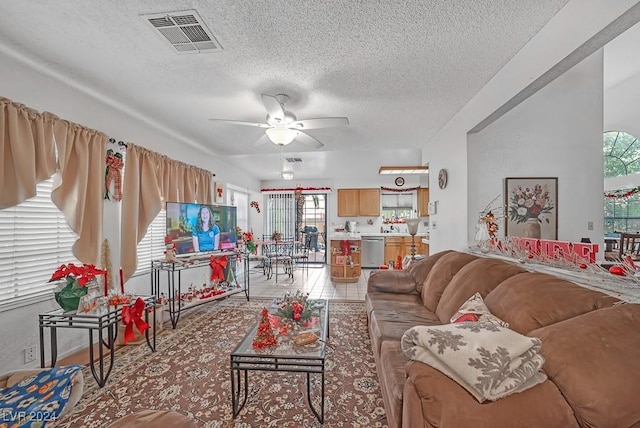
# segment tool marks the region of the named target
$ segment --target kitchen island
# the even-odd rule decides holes
[[[330,260],[331,276],[332,282],[347,282],[345,283],[357,282],[361,273],[361,235],[353,233],[342,233],[330,236],[329,254]]]

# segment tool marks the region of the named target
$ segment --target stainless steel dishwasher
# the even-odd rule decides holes
[[[361,266],[364,268],[377,268],[384,263],[384,248],[385,246],[384,237],[372,236],[362,236],[361,241]]]

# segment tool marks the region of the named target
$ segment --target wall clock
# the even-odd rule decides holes
[[[396,186],[400,186],[399,187],[404,185],[405,181],[403,177],[397,177],[395,180],[395,181]]]
[[[446,187],[447,183],[447,172],[445,169],[441,169],[438,174],[438,184],[441,189],[443,189]]]

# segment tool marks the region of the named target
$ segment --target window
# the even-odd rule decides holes
[[[266,239],[270,239],[271,235],[276,231],[281,233],[283,239],[295,238],[296,202],[293,193],[277,193],[267,195],[265,215],[265,221],[264,230]]]
[[[604,154],[604,174],[605,178],[629,175],[631,174],[640,173],[640,141],[636,138],[628,133],[617,131],[609,131],[604,133],[603,156]]]
[[[164,258],[164,253],[165,249],[164,238],[166,235],[166,210],[162,209],[148,227],[145,235],[137,246],[137,253],[138,263],[137,268],[133,275],[136,276],[150,273],[151,269],[151,261]]]
[[[38,300],[45,300],[52,297],[52,290],[56,285],[48,282],[53,272],[63,263],[79,263],[71,251],[72,246],[77,238],[76,234],[70,229],[64,216],[51,201],[52,178],[37,185],[37,195],[21,204],[0,211],[0,308],[5,309],[23,306]]]
[[[604,132],[603,152],[604,158],[604,179],[609,178],[630,175],[640,173],[640,141],[628,133],[617,131]],[[640,231],[640,194],[636,193],[626,197],[614,198],[604,197],[604,231],[609,234],[621,231],[636,232]],[[635,183],[634,187],[640,185],[640,183]]]

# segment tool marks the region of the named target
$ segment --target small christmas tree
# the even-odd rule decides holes
[[[277,340],[274,333],[272,328],[269,322],[269,314],[267,309],[264,307],[261,313],[261,318],[256,335],[252,343],[252,347],[255,349],[264,349],[262,348],[273,346],[277,344]]]

